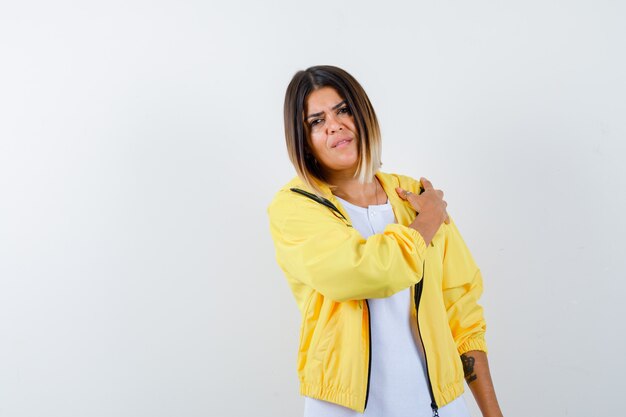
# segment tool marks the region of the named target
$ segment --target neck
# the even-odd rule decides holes
[[[348,201],[372,201],[372,205],[376,203],[378,199],[383,199],[384,192],[382,192],[382,187],[375,176],[369,183],[360,183],[357,178],[354,178],[352,173],[341,173],[343,174],[333,175],[329,182],[334,186],[333,190],[333,194]]]

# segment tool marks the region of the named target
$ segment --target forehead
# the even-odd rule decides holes
[[[309,113],[313,113],[325,110],[333,107],[345,99],[332,87],[326,86],[313,91],[312,91],[307,98],[306,103],[306,108]]]

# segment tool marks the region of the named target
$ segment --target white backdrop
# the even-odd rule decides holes
[[[445,191],[450,210],[483,273],[491,369],[501,404],[506,416],[619,416],[626,361],[623,324],[626,266],[623,253],[626,131],[626,5],[617,1],[419,1],[415,2],[295,1],[213,3],[204,1],[6,2],[0,6],[0,417],[107,416],[298,416],[303,412],[295,368],[300,314],[275,259],[265,210],[276,190],[292,177],[282,131],[282,100],[288,81],[297,70],[319,64],[340,65],[363,84],[378,114],[383,134],[383,171],[428,178]]]

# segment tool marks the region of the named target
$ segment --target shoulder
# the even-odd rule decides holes
[[[304,197],[302,194],[292,191],[292,189],[298,189],[312,193],[305,183],[297,175],[280,188],[274,195],[271,201],[267,207],[267,212],[271,221],[276,221],[293,215],[309,208],[317,209],[321,206],[309,198]]]
[[[378,176],[381,181],[385,182],[388,188],[400,187],[406,190],[414,193],[418,193],[421,185],[419,180],[412,177],[400,174],[394,173],[387,173],[379,171]]]
[[[276,213],[276,210],[279,210],[284,207],[288,206],[291,200],[293,192],[290,191],[290,188],[297,187],[297,183],[298,177],[295,177],[285,184],[279,188],[279,190],[273,195],[271,201],[267,207],[267,211],[271,218],[271,216]]]

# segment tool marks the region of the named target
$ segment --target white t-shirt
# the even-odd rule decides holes
[[[305,397],[304,417],[359,417],[364,416],[387,417],[432,417],[432,412],[423,349],[419,336],[415,320],[411,314],[411,289],[407,288],[387,298],[369,299],[371,334],[371,355],[370,388],[367,406],[363,414],[336,404],[311,398]],[[348,214],[352,225],[365,238],[383,231],[387,224],[396,222],[390,202],[380,205],[372,205],[367,208],[360,207],[338,198]],[[470,417],[462,396],[438,410],[440,417]]]

